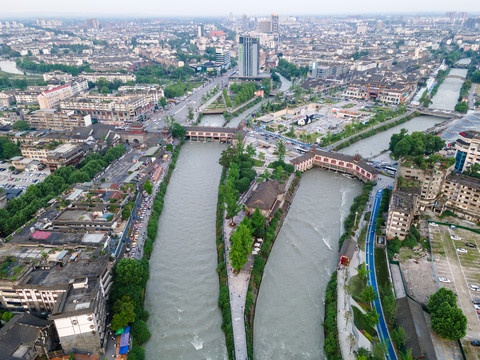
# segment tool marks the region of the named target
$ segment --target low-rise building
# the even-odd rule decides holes
[[[1,92],[0,93],[0,107],[9,107],[15,100],[15,92],[13,91],[3,91]]]
[[[405,239],[410,230],[415,214],[418,208],[417,197],[413,194],[409,192],[393,190],[390,201],[387,221],[386,226],[386,235],[388,240],[397,237],[401,240]]]
[[[283,202],[283,196],[285,189],[285,184],[281,184],[277,181],[273,180],[269,180],[264,182],[257,184],[256,188],[252,191],[245,204],[250,212],[253,213],[256,209],[258,207],[260,211],[267,219],[271,219],[277,210],[282,206]]]
[[[78,114],[73,111],[58,111],[55,109],[45,109],[41,110],[38,110],[26,116],[26,121],[29,123],[30,127],[39,130],[71,131],[75,128],[88,126],[92,124],[91,117],[90,115],[86,115]]]
[[[476,222],[480,221],[480,179],[475,178],[459,174],[452,173],[444,181],[442,189],[442,197],[445,202],[444,204],[446,208],[454,212],[458,215],[468,220]]]
[[[115,73],[83,73],[78,76],[87,80],[94,83],[98,81],[98,80],[102,78],[110,82],[116,81],[116,80],[120,81],[124,83],[132,81],[135,82],[137,77],[133,74]]]
[[[82,146],[74,144],[63,144],[55,149],[48,152],[47,156],[44,162],[49,168],[52,173],[59,168],[62,167],[71,165],[76,166],[85,156],[86,152]]]
[[[65,85],[43,92],[39,96],[38,94],[37,100],[40,106],[40,109],[50,109],[57,108],[62,100],[66,99],[73,96],[72,89],[70,85]]]

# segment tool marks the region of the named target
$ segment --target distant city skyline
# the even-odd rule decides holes
[[[142,0],[138,2],[134,2],[123,0],[85,0],[81,2],[69,2],[62,0],[47,0],[40,2],[29,0],[20,0],[3,3],[0,18],[13,17],[30,17],[63,16],[78,17],[87,16],[110,17],[164,16],[207,17],[227,16],[232,12],[236,17],[243,14],[256,15],[275,13],[282,15],[322,15],[391,14],[402,13],[407,14],[424,13],[440,13],[452,11],[480,13],[480,6],[476,0],[459,0],[453,3],[446,0],[406,0],[394,5],[386,1],[370,0],[359,2],[355,0],[342,0],[334,2],[313,3],[309,0],[298,0],[294,2],[281,2],[270,0],[259,2],[255,0],[245,0],[241,2],[222,2],[210,0],[199,2],[189,0],[181,2],[160,2],[152,0]]]

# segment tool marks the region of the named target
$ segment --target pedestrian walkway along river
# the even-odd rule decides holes
[[[323,339],[324,295],[327,282],[335,268],[338,258],[338,240],[343,230],[343,222],[355,197],[361,192],[362,183],[342,175],[314,168],[303,174],[297,193],[273,248],[266,266],[257,303],[254,324],[254,356],[256,360],[277,359],[324,359]]]
[[[152,336],[146,346],[146,358],[150,360],[171,359],[195,360],[200,359],[227,359],[225,337],[221,329],[221,314],[217,304],[218,296],[218,277],[216,271],[217,262],[215,226],[218,184],[220,179],[221,169],[218,160],[225,145],[213,143],[188,143],[183,145],[178,161],[166,194],[164,208],[159,221],[158,234],[150,262],[150,279],[147,285],[145,308],[151,313],[148,323]]]

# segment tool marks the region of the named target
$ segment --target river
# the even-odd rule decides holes
[[[456,103],[457,105],[459,93],[464,81],[460,79],[456,78],[451,78],[447,76],[447,77],[440,86],[436,94],[432,99],[432,104],[428,107],[432,109],[450,110],[454,110]],[[465,77],[467,73],[467,69],[452,68],[448,75],[456,75],[461,77]]]
[[[13,74],[24,75],[24,72],[16,67],[16,65],[15,61],[9,60],[0,60],[0,70],[4,72]]]
[[[324,295],[327,282],[335,268],[338,258],[338,240],[343,229],[343,223],[355,196],[361,192],[362,185],[359,181],[331,172],[315,168],[303,174],[297,193],[273,248],[266,266],[257,302],[254,323],[254,356],[256,360],[285,359],[324,359],[323,342]]]
[[[230,128],[235,128],[239,125],[241,121],[245,119],[252,113],[259,109],[263,103],[268,102],[268,97],[259,103],[248,109],[237,117],[234,117],[224,126]],[[219,114],[217,115],[207,115],[203,116],[199,126],[207,126],[220,127],[224,125],[225,121],[224,116]],[[291,82],[279,74],[281,82],[280,91],[284,92],[290,88]]]
[[[147,285],[145,307],[150,313],[148,324],[153,336],[145,346],[147,359],[183,359],[187,360],[208,359],[227,359],[224,333],[221,329],[221,314],[217,304],[219,287],[216,270],[217,262],[215,226],[218,186],[222,169],[217,161],[224,146],[216,143],[186,143],[182,148],[165,197],[164,208],[159,220],[158,234],[150,262],[150,279]]]
[[[405,123],[398,125],[387,130],[357,142],[343,149],[339,150],[340,153],[351,155],[358,153],[364,158],[368,158],[378,154],[382,151],[388,149],[391,136],[396,133],[399,133],[402,128],[407,129],[409,133],[416,131],[424,131],[445,120],[445,119],[429,116],[419,116]]]

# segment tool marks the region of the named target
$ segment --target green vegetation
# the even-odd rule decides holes
[[[461,101],[456,104],[454,110],[461,113],[467,113],[467,112],[469,109],[468,105],[466,101]]]
[[[468,97],[468,93],[472,85],[472,81],[470,80],[466,80],[462,85],[462,87],[461,87],[458,99],[458,102],[461,102],[463,99]]]
[[[383,218],[383,214],[387,212],[388,212],[390,199],[392,190],[391,190],[387,188],[383,190],[381,203],[379,209],[378,214],[376,219],[375,230],[376,235],[380,235],[382,234],[381,227],[385,224],[385,220]]]
[[[21,155],[20,147],[18,143],[16,144],[12,142],[9,138],[5,136],[6,137],[0,137],[0,159],[9,159],[13,157]]]
[[[69,73],[74,76],[78,76],[82,72],[86,71],[87,72],[91,71],[90,67],[88,64],[80,66],[76,66],[60,64],[49,64],[39,63],[31,61],[29,57],[25,57],[22,59],[17,59],[16,62],[17,67],[23,69],[39,73],[43,73],[58,70],[62,71],[66,73]]]
[[[467,320],[461,309],[457,307],[455,294],[450,290],[441,287],[435,294],[431,295],[428,304],[428,308],[432,317],[432,328],[440,337],[451,340],[455,340],[463,338],[466,334]]]
[[[226,107],[230,107],[232,106],[232,102],[229,96],[228,95],[227,90],[225,87],[223,90],[223,96],[225,103]]]
[[[438,136],[430,134],[425,134],[422,132],[414,132],[409,136],[406,129],[401,129],[400,133],[392,135],[390,140],[389,149],[395,158],[402,156],[411,155],[409,156],[427,155],[432,154],[440,150],[445,147],[445,141]]]
[[[219,190],[218,195],[216,215],[216,235],[217,257],[217,271],[219,278],[219,290],[218,305],[222,314],[222,323],[221,328],[225,334],[227,351],[230,360],[234,360],[234,345],[232,324],[229,295],[228,282],[228,278],[225,259],[225,246],[223,238],[223,208],[222,197]],[[223,167],[219,188],[225,183],[227,168]]]
[[[337,318],[337,272],[335,271],[331,276],[326,288],[325,297],[325,315],[323,325],[325,339],[324,344],[324,350],[328,360],[340,360],[342,359],[338,337]]]
[[[300,77],[305,76],[308,74],[308,67],[304,66],[302,67],[298,67],[282,58],[280,58],[276,69],[282,76],[289,80],[292,80],[292,78],[296,78]]]
[[[359,308],[355,306],[352,306],[355,327],[358,329],[371,341],[377,336],[377,332],[374,328],[378,321],[378,314],[375,309],[365,314],[363,314]],[[375,322],[375,314],[377,315],[377,318]]]
[[[339,240],[339,246],[341,247],[344,241],[348,238],[353,235],[358,226],[359,220],[355,224],[356,213],[361,215],[365,208],[369,198],[369,195],[372,190],[374,186],[374,182],[366,182],[363,187],[362,193],[355,198],[351,207],[350,208],[350,212],[344,222],[344,227],[345,231],[341,236]],[[360,220],[360,217],[357,218]]]
[[[107,81],[105,78],[99,78],[96,83],[93,83],[89,82],[89,88],[93,88],[95,85],[101,94],[105,94],[114,92],[114,91],[118,90],[119,87],[123,85],[122,81],[117,79],[112,82]]]
[[[117,145],[117,146],[109,148],[103,156],[97,153],[91,153],[84,159],[80,162],[78,170],[74,166],[63,167],[59,168],[54,174],[47,176],[43,182],[29,186],[24,194],[15,199],[10,200],[6,208],[0,210],[0,234],[5,237],[11,233],[34,217],[35,213],[41,208],[46,208],[50,200],[55,198],[69,188],[70,185],[78,182],[89,181],[100,171],[113,161],[121,156],[126,151],[124,145]]]
[[[166,82],[173,80],[181,82],[188,82],[192,75],[194,75],[194,71],[187,66],[175,68],[173,66],[171,67],[165,68],[159,65],[152,65],[139,68],[135,73],[137,83],[158,84],[163,84]],[[165,97],[172,97],[166,94]]]
[[[254,97],[254,92],[258,90],[259,86],[254,83],[244,82],[239,84],[233,83],[235,84],[230,85],[230,89],[231,93],[236,94],[235,98],[234,99],[235,106],[238,106],[243,103]]]
[[[189,91],[191,91],[198,84],[191,82],[182,82],[178,82],[167,86],[164,90],[164,94],[166,98],[173,98],[182,96]]]

